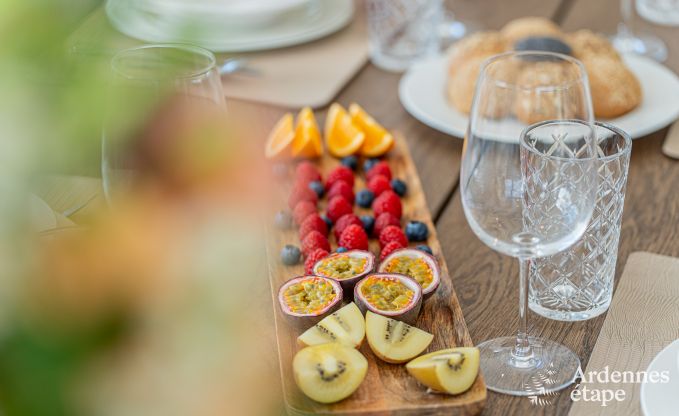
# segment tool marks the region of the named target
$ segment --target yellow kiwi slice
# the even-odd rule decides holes
[[[360,347],[365,335],[365,321],[362,314],[356,304],[352,302],[326,317],[299,336],[297,341],[304,346],[310,346],[333,342],[338,342],[351,347]]]
[[[424,351],[433,340],[433,335],[403,322],[376,314],[368,310],[366,317],[366,331],[368,342],[373,352],[381,359],[387,362],[394,363],[403,363],[415,357]]]
[[[473,384],[477,376],[479,368],[479,349],[472,347],[461,347],[441,350],[424,355],[409,362],[406,366],[407,371],[421,383],[436,391],[452,394],[459,394],[469,389]]]

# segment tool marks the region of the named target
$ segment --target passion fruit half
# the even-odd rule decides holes
[[[293,278],[282,285],[279,291],[278,297],[280,306],[283,313],[293,325],[299,328],[306,328],[317,323],[326,316],[337,310],[341,306],[343,291],[340,284],[332,279],[311,275],[306,275]]]
[[[370,251],[356,250],[352,250],[341,253],[335,253],[320,260],[313,266],[313,274],[320,276],[330,278],[337,281],[342,285],[345,295],[350,297],[356,283],[368,274],[373,272],[375,267],[375,257]]]
[[[432,295],[439,286],[441,277],[440,268],[436,259],[427,253],[421,250],[408,248],[399,249],[386,256],[379,266],[378,271],[381,273],[396,273],[408,276],[415,280],[421,285],[424,298],[426,299]]]
[[[363,314],[368,311],[411,324],[415,323],[422,304],[422,290],[420,285],[413,279],[407,276],[393,273],[373,273],[358,282],[354,288],[354,300]]]

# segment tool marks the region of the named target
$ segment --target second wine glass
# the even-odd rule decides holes
[[[527,300],[528,266],[531,259],[556,253],[572,245],[583,233],[592,215],[597,181],[592,107],[586,72],[580,62],[564,55],[535,52],[510,52],[489,59],[483,66],[478,81],[463,153],[461,172],[461,194],[465,215],[473,231],[487,245],[498,252],[520,259],[519,328],[517,335],[491,339],[480,344],[482,370],[489,389],[503,393],[522,396],[537,395],[561,389],[571,384],[580,362],[577,355],[563,345],[547,340],[527,336]]]

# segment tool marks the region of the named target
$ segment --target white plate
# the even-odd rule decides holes
[[[659,353],[653,360],[646,371],[648,372],[655,371],[660,372],[665,371],[669,371],[669,383],[642,383],[640,393],[640,400],[642,412],[645,416],[674,416],[678,415],[679,403],[679,339],[673,342]]]
[[[446,96],[447,68],[447,57],[439,56],[414,64],[401,79],[399,89],[400,100],[409,113],[423,123],[435,129],[459,138],[463,138],[467,129],[468,117],[448,104]],[[673,72],[662,65],[650,59],[634,55],[626,55],[624,59],[629,68],[633,71],[640,81],[644,95],[641,105],[623,116],[605,121],[614,125],[628,132],[632,138],[639,138],[661,129],[679,117],[679,79]]]
[[[353,16],[354,10],[353,0],[317,0],[310,3],[309,7],[289,13],[280,14],[266,25],[259,25],[255,27],[228,24],[230,17],[217,13],[207,16],[203,15],[199,21],[180,15],[151,12],[135,6],[133,0],[108,0],[106,7],[107,15],[113,26],[126,35],[148,42],[163,43],[191,43],[199,45],[216,52],[241,52],[280,48],[309,42],[336,32],[348,24]]]

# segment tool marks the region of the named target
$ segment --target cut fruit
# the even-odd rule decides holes
[[[326,141],[329,152],[334,156],[340,158],[354,154],[360,149],[365,140],[365,135],[356,124],[355,125],[350,116],[342,106],[337,103],[333,103],[328,112],[325,125],[325,129]]]
[[[314,266],[313,273],[316,275],[329,278],[336,280],[341,284],[346,296],[352,296],[354,285],[366,275],[374,271],[375,263],[375,257],[371,252],[362,250],[350,250],[342,253],[336,253],[318,261]]]
[[[400,321],[382,316],[368,311],[366,315],[366,331],[368,342],[373,352],[381,359],[390,363],[402,363],[410,360],[420,354],[429,346],[433,339],[433,335],[417,328]]]
[[[479,350],[473,346],[440,350],[417,358],[407,364],[406,368],[409,373],[424,385],[434,390],[451,394],[459,394],[467,390],[473,385],[479,370]]]
[[[378,123],[362,108],[357,103],[352,103],[349,108],[349,112],[353,121],[365,134],[365,140],[360,150],[360,154],[366,157],[378,157],[387,153],[394,146],[394,138],[385,128]]]
[[[365,321],[363,316],[356,304],[352,302],[335,312],[325,318],[298,337],[298,341],[301,345],[306,346],[318,345],[333,342],[338,342],[345,345],[356,348],[360,347],[365,336]]]
[[[396,273],[405,275],[415,279],[422,287],[425,300],[434,293],[440,284],[440,269],[437,260],[432,256],[421,250],[409,248],[405,248],[394,251],[383,259],[379,266],[378,271],[382,273]]]
[[[295,137],[293,142],[291,152],[293,157],[310,158],[315,158],[322,155],[322,143],[320,131],[316,122],[313,112],[310,107],[304,107],[297,116],[297,122],[295,130]]]
[[[310,275],[293,278],[281,286],[278,297],[281,310],[291,323],[299,327],[305,328],[317,323],[323,318],[338,309],[341,304],[343,292],[340,284],[334,280],[317,276]]]
[[[366,376],[368,367],[368,361],[362,354],[355,349],[338,343],[328,343],[319,345],[307,347],[299,351],[293,359],[293,370],[295,382],[305,395],[314,400],[321,403],[332,403],[337,402],[351,395],[360,385]]]
[[[286,113],[276,124],[273,128],[268,137],[265,149],[265,157],[268,159],[284,159],[289,157],[292,155],[291,151],[293,142],[295,137],[295,133],[293,127],[293,115],[290,113]]]
[[[422,300],[422,291],[420,286],[416,281],[409,277],[397,274],[375,273],[367,276],[356,284],[354,291],[354,300],[359,308],[364,314],[368,311],[403,321],[410,324],[414,324],[420,311]]]

